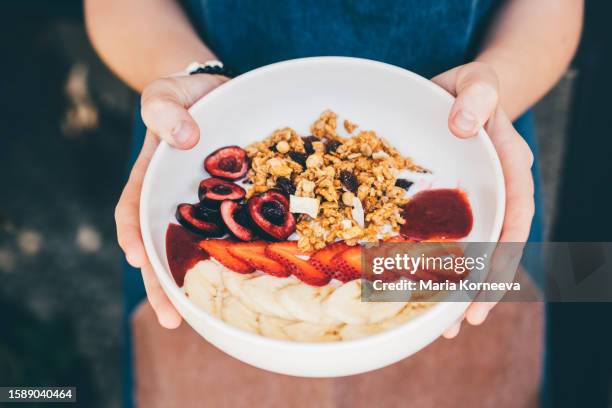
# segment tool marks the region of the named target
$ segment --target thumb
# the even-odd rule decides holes
[[[150,131],[176,148],[186,149],[193,147],[199,141],[199,128],[187,110],[191,106],[202,97],[227,80],[221,77],[209,75],[195,75],[180,77],[159,79],[153,82],[144,89],[141,99],[141,113],[144,123]]]
[[[495,112],[498,102],[498,80],[496,74],[488,65],[478,62],[474,62],[456,68],[434,79],[434,81],[456,96],[449,117],[449,127],[452,133],[459,137],[465,138],[474,136],[484,125]]]

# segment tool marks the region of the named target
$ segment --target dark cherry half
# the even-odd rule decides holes
[[[222,224],[221,220],[221,216],[218,202],[213,202],[203,201],[195,205],[199,211],[199,218],[201,219],[221,225]]]
[[[186,203],[182,203],[177,206],[176,214],[176,218],[180,224],[191,231],[206,237],[217,237],[223,235],[225,231],[221,223],[215,221],[215,219],[207,217],[201,210],[199,206]]]
[[[231,180],[236,180],[245,176],[248,169],[247,156],[245,151],[238,146],[227,146],[219,149],[207,156],[204,162],[204,166],[206,171],[213,176]]]
[[[247,192],[241,187],[233,183],[217,178],[208,178],[201,181],[199,185],[198,192],[199,199],[204,202],[206,201],[211,202],[218,202],[226,200],[238,200],[244,198]]]
[[[265,234],[276,240],[283,240],[290,236],[296,229],[296,221],[294,216],[289,210],[289,202],[285,196],[280,192],[274,190],[270,190],[260,195],[252,197],[247,204],[249,214],[254,224]]]
[[[230,232],[237,238],[243,241],[252,241],[255,235],[253,231],[249,226],[249,221],[246,207],[230,200],[222,201],[220,208],[223,221]]]

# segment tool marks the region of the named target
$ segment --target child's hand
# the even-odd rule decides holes
[[[135,163],[115,211],[118,241],[125,254],[127,261],[133,266],[141,269],[143,279],[149,302],[156,313],[161,326],[168,328],[175,328],[179,326],[181,318],[161,287],[147,257],[141,236],[139,218],[139,203],[142,184],[146,170],[160,138],[166,141],[172,146],[183,149],[190,149],[200,140],[199,128],[187,110],[196,101],[228,79],[212,75],[198,74],[190,76],[161,79],[153,82],[144,89],[141,99],[141,112],[143,120],[148,129],[139,157]]]
[[[497,76],[489,66],[483,63],[475,62],[452,69],[432,79],[435,82],[454,95],[456,99],[449,115],[449,128],[457,137],[465,138],[474,136],[480,128],[484,127],[491,139],[500,158],[506,186],[506,207],[500,242],[525,242],[528,237],[534,210],[534,187],[531,172],[533,161],[533,154],[523,138],[516,132],[507,116],[498,104],[499,97]],[[464,317],[470,324],[477,325],[481,324],[496,303],[492,302],[474,302],[467,309]],[[458,334],[463,317],[443,334],[446,338],[453,338]]]

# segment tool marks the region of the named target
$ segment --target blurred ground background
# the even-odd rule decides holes
[[[0,381],[2,385],[77,384],[80,406],[120,407],[121,376],[120,370],[122,294],[120,250],[116,244],[113,214],[127,168],[130,128],[135,96],[104,67],[88,43],[80,13],[80,1],[55,1],[25,10],[18,7],[0,13],[0,49],[3,55],[0,67],[2,119],[0,126],[0,282]]]
[[[4,63],[0,64],[1,113],[0,134],[0,328],[0,385],[78,385],[80,402],[85,406],[120,407],[121,395],[120,370],[122,294],[121,281],[121,255],[115,239],[113,212],[126,175],[131,121],[135,96],[106,69],[91,49],[84,30],[79,1],[37,2],[37,7],[10,7],[0,14],[0,47]],[[549,236],[555,215],[557,191],[563,182],[561,174],[572,85],[578,73],[572,70],[535,109],[540,147],[539,157],[542,175],[545,230]]]

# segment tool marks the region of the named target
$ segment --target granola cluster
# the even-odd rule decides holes
[[[341,239],[351,246],[361,241],[374,242],[397,232],[404,221],[401,215],[401,207],[407,202],[404,189],[396,185],[398,171],[406,169],[421,172],[425,170],[414,164],[411,159],[404,157],[373,131],[358,130],[358,126],[347,120],[344,121],[344,128],[350,137],[342,137],[337,132],[337,114],[328,110],[323,112],[310,128],[312,136],[302,137],[293,129],[285,128],[277,130],[264,140],[249,145],[245,151],[252,162],[247,176],[252,186],[247,193],[247,197],[275,188],[293,196],[316,199],[318,203],[316,216],[300,214],[297,226],[299,235],[298,246],[304,250],[321,249],[328,243]]]

